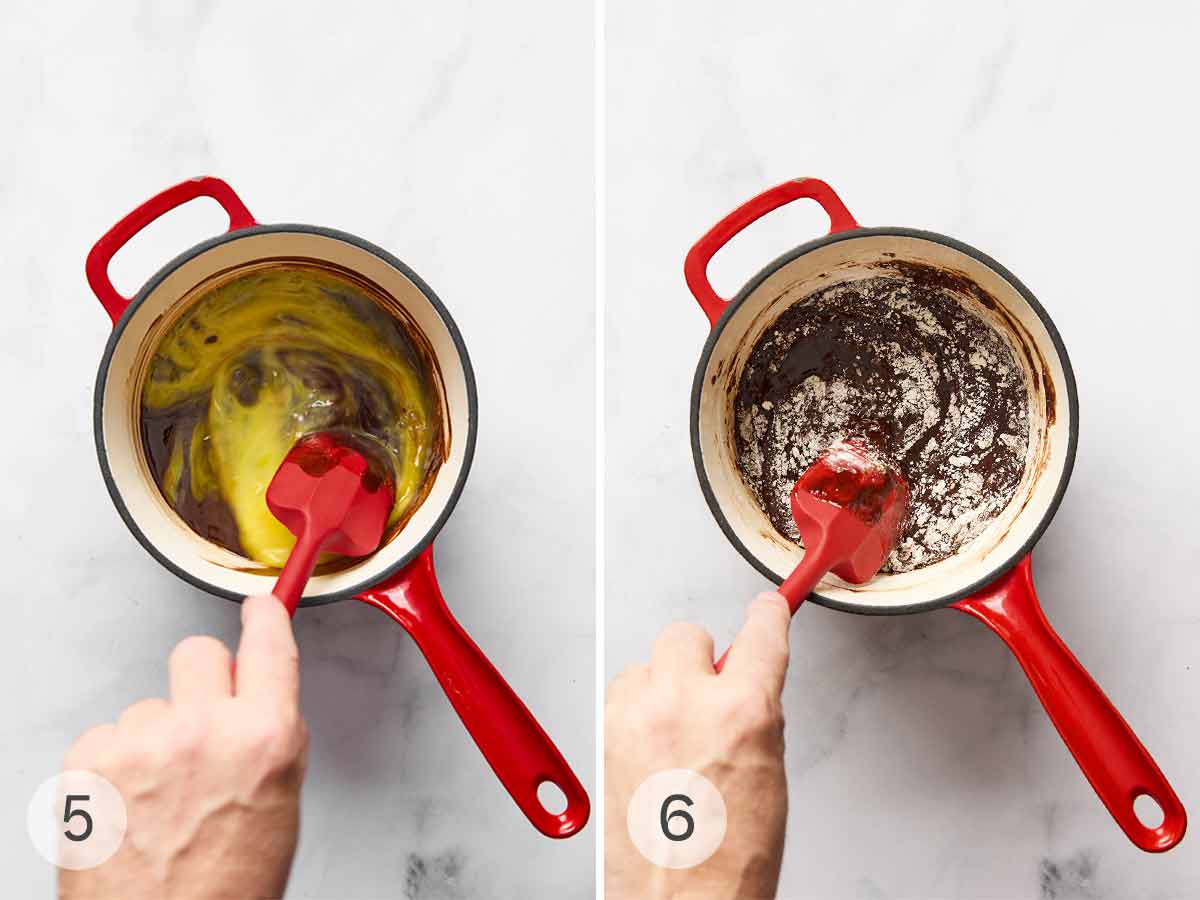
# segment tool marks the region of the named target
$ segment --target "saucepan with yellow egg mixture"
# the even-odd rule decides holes
[[[433,540],[449,516],[465,484],[476,438],[478,397],[466,347],[452,317],[428,285],[401,261],[359,237],[319,226],[259,224],[226,182],[205,176],[173,186],[136,208],[98,241],[86,260],[88,283],[115,324],[98,372],[94,404],[95,439],[103,475],[114,505],[134,536],[159,563],[193,586],[232,600],[270,590],[295,538],[266,508],[265,489],[288,451],[301,436],[320,431],[340,432],[391,471],[397,489],[381,548],[365,559],[323,555],[299,605],[304,608],[354,597],[384,612],[412,635],[484,756],[531,823],[549,837],[568,837],[586,825],[590,806],[586,792],[546,733],[449,611],[438,587],[432,556]],[[215,199],[229,216],[229,231],[190,248],[160,269],[133,298],[122,296],[107,273],[112,256],[147,224],[197,197]],[[566,799],[564,809],[549,809],[538,796],[544,783],[556,785]]]

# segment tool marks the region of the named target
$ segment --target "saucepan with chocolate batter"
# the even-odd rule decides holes
[[[726,537],[756,569],[779,584],[804,553],[787,500],[798,477],[827,446],[842,438],[861,437],[894,462],[910,486],[910,510],[899,544],[876,579],[858,586],[827,575],[810,599],[832,609],[871,614],[908,614],[952,605],[989,625],[1013,651],[1062,737],[1105,805],[1129,838],[1144,851],[1166,851],[1183,839],[1186,812],[1145,748],[1045,619],[1033,588],[1030,554],[1066,491],[1079,436],[1076,386],[1065,347],[1049,315],[1026,287],[995,260],[952,237],[908,228],[861,228],[827,183],[800,178],[768,190],[732,212],[696,243],[685,261],[686,282],[713,326],[694,376],[690,432],[696,469],[707,502]],[[801,197],[819,202],[831,220],[830,234],[795,248],[767,265],[732,299],[720,298],[706,278],[711,257],[737,233],[770,211]],[[1162,824],[1144,824],[1134,811],[1134,799],[1148,794],[1163,810]]]
[[[582,829],[590,814],[587,794],[551,740],[446,607],[434,571],[431,545],[462,492],[476,440],[477,404],[474,377],[463,339],[444,305],[413,271],[381,248],[341,231],[304,225],[259,225],[227,183],[200,177],[170,188],[131,212],[96,243],[87,260],[88,282],[115,323],[97,377],[94,411],[96,443],[103,475],[118,512],[139,542],[170,571],[205,591],[234,600],[270,590],[295,538],[268,510],[264,493],[282,459],[301,436],[320,431],[338,431],[390,469],[397,492],[380,549],[364,559],[324,555],[306,588],[301,608],[354,597],[384,612],[411,633],[485,757],[531,823],[549,837],[567,837]],[[218,201],[230,217],[230,231],[190,249],[160,269],[133,298],[123,297],[112,285],[107,271],[112,256],[141,229],[171,209],[202,196]],[[551,813],[536,795],[543,782],[552,782],[566,795],[566,809]]]

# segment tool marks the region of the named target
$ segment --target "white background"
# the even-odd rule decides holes
[[[682,281],[682,259],[693,241],[730,209],[770,185],[801,175],[828,180],[862,224],[927,228],[960,238],[997,258],[1029,286],[1054,318],[1070,351],[1080,390],[1081,430],[1077,467],[1066,499],[1035,555],[1035,575],[1047,614],[1146,743],[1195,817],[1200,815],[1200,600],[1192,573],[1200,548],[1194,510],[1200,502],[1196,367],[1200,290],[1196,94],[1200,72],[1198,7],[1188,2],[1097,3],[827,2],[730,3],[614,0],[607,7],[607,675],[646,657],[658,629],[676,617],[703,622],[722,645],[733,635],[748,597],[768,586],[722,537],[697,486],[687,435],[689,390],[708,327]],[[1141,900],[1200,897],[1200,839],[1194,834],[1164,858],[1145,855],[1129,844],[1080,775],[1012,658],[987,629],[953,610],[893,619],[855,617],[812,606],[801,610],[792,629],[794,659],[785,696],[791,812],[780,897],[828,900],[1012,900],[1022,898]],[[774,213],[715,259],[715,286],[730,295],[769,259],[829,228],[822,212],[811,204]]]
[[[24,806],[80,730],[115,717],[131,701],[164,693],[166,656],[176,641],[198,631],[237,641],[237,606],[190,589],[157,565],[126,532],[102,484],[91,437],[92,383],[110,325],[82,276],[87,249],[117,218],[160,189],[197,173],[225,177],[261,221],[301,221],[344,229],[383,246],[414,268],[438,293],[464,333],[479,381],[479,448],[465,493],[435,547],[442,587],[451,607],[536,714],[590,789],[594,787],[593,320],[592,12],[574,5],[517,8],[479,3],[392,4],[220,3],[3,4],[0,20],[0,359],[5,413],[0,451],[0,563],[7,649],[0,655],[0,862],[6,897],[50,897],[54,875],[24,835]],[[504,898],[593,896],[595,827],[567,842],[548,841],[527,824],[465,733],[411,640],[381,614],[355,602],[299,613],[304,709],[313,737],[301,841],[288,897]],[[166,220],[115,261],[117,286],[132,291],[171,256],[223,228],[221,211],[205,200]]]

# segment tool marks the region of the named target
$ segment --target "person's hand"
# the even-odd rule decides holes
[[[128,826],[124,841],[113,857],[95,869],[59,872],[59,897],[80,900],[196,898],[282,898],[298,838],[300,789],[305,770],[307,732],[299,711],[299,656],[286,609],[271,595],[248,597],[242,608],[243,630],[235,667],[227,648],[215,638],[196,636],[185,639],[174,649],[169,662],[170,700],[146,699],[126,709],[117,722],[94,727],[79,738],[65,757],[66,768],[91,770],[105,777],[121,792],[127,807]]]
[[[606,827],[605,888],[608,900],[671,898],[762,900],[774,897],[782,858],[787,805],[781,696],[788,660],[789,609],[779,594],[761,594],[751,603],[743,629],[734,641],[721,674],[714,672],[713,639],[701,627],[681,622],[667,627],[656,640],[650,664],[631,667],[616,677],[609,686],[605,712]],[[640,854],[627,833],[627,811],[633,791],[650,775],[667,769],[688,769],[703,775],[720,791],[726,807],[727,827],[723,843],[709,859],[692,869],[658,868]]]

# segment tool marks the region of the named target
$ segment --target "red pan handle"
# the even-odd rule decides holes
[[[729,300],[718,295],[708,280],[707,270],[712,257],[737,234],[768,213],[797,199],[808,198],[818,202],[830,218],[830,234],[856,228],[858,224],[832,188],[823,181],[812,178],[798,178],[773,187],[750,199],[723,218],[695,243],[686,257],[684,267],[685,278],[689,288],[712,325],[716,325]]]
[[[358,599],[383,611],[408,631],[424,655],[456,712],[502,783],[534,827],[551,838],[566,838],[580,831],[589,819],[590,801],[585,790],[545,731],[446,607],[436,579],[431,545],[405,568],[382,585],[357,595]],[[537,795],[538,786],[549,780],[567,797],[566,809],[555,815],[544,808]]]
[[[143,203],[119,221],[95,243],[86,260],[86,275],[91,288],[115,324],[132,299],[119,293],[112,284],[108,274],[108,268],[112,258],[134,235],[165,213],[193,199],[207,197],[214,199],[223,207],[230,219],[229,232],[256,224],[255,219],[227,183],[214,177],[197,177],[168,188]]]
[[[1160,852],[1171,849],[1185,836],[1187,812],[1150,755],[1123,718],[1050,625],[1038,603],[1031,574],[1031,557],[1027,555],[1019,564],[984,589],[951,605],[983,622],[1006,643],[1020,663],[1044,707],[1087,779],[1130,840],[1143,851]],[[1159,826],[1151,829],[1141,823],[1134,812],[1134,800],[1145,793],[1160,805],[1165,817]]]

